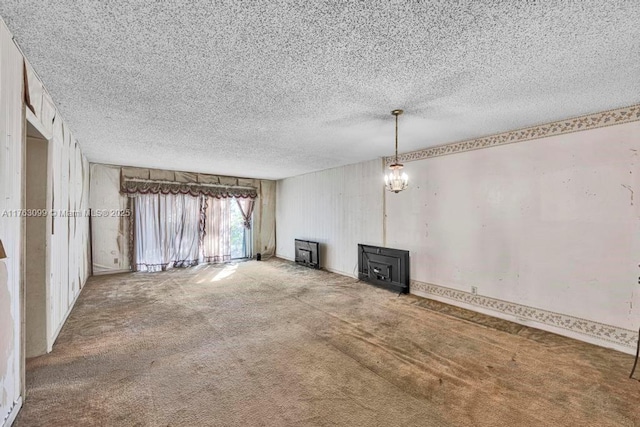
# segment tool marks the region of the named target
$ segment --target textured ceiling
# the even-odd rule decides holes
[[[265,178],[280,178],[388,155],[393,153],[393,108],[405,108],[406,114],[400,117],[400,151],[408,151],[628,105],[640,102],[640,1],[476,1],[271,1],[267,2],[115,1],[100,2],[1,0],[0,13],[55,100],[90,161]]]

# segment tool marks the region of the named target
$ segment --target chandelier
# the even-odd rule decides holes
[[[395,116],[395,161],[388,167],[392,170],[384,176],[385,184],[385,188],[390,191],[397,193],[408,188],[408,177],[406,173],[402,172],[403,165],[398,162],[398,116],[402,114],[403,110],[398,109],[392,111],[391,114]]]

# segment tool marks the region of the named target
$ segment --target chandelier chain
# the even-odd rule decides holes
[[[395,114],[395,163],[398,164],[398,114]]]

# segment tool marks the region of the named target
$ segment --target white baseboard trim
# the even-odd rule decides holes
[[[19,396],[17,400],[15,401],[13,406],[6,419],[4,420],[3,427],[11,427],[17,416],[22,406],[22,396]]]
[[[94,270],[93,276],[98,276],[114,274],[129,273],[131,273],[131,270],[127,269],[122,269],[120,270],[110,270],[95,272]]]
[[[294,259],[287,256],[282,255],[280,254],[276,254],[275,257],[278,258],[283,259],[285,260],[294,262],[295,261]]]
[[[353,274],[330,268],[324,267],[321,266],[320,270],[328,271],[334,273],[349,277],[355,278],[358,279],[357,275],[353,275]],[[275,257],[278,258],[293,262],[296,260],[283,255],[277,254],[276,253]]]
[[[323,268],[324,270],[341,275],[353,278],[358,279],[357,275],[353,275],[352,273],[349,273],[338,270],[327,268]]]

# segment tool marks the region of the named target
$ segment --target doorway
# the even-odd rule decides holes
[[[48,340],[48,258],[49,236],[51,232],[51,215],[47,208],[50,204],[49,167],[49,142],[32,124],[27,121],[26,153],[25,160],[26,178],[25,189],[25,258],[25,354],[27,358],[38,356],[46,353],[50,350]]]

